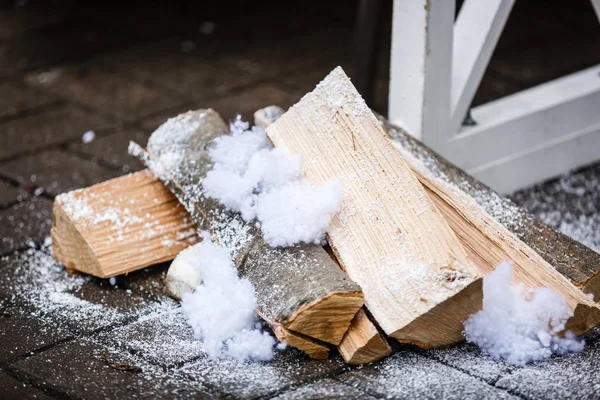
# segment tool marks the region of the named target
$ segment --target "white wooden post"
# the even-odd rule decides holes
[[[394,0],[391,60],[389,110],[388,116],[391,121],[405,129],[414,136],[428,143],[433,143],[445,140],[450,113],[450,103],[452,40],[455,4],[455,0]]]
[[[495,47],[507,20],[515,0],[466,0],[463,4],[454,26],[454,32],[452,62],[451,115],[451,125],[448,130],[457,133],[460,128],[483,76]]]
[[[471,109],[476,126],[462,126],[462,122],[481,80],[515,0],[466,0],[455,24],[454,19],[455,0],[394,0],[389,102],[388,116],[391,121],[421,140],[452,162],[501,193],[507,193],[600,159],[600,65],[540,85]],[[600,19],[600,0],[591,0],[596,13]]]

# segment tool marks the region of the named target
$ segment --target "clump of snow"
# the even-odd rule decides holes
[[[475,344],[492,357],[505,360],[510,363],[521,365],[549,358],[554,354],[564,354],[582,351],[585,343],[568,331],[562,336],[566,322],[574,314],[563,298],[554,290],[547,288],[528,289],[523,284],[511,285],[514,275],[511,264],[506,262],[499,264],[493,273],[483,279],[483,309],[465,321],[465,333],[467,341]]]
[[[290,246],[301,242],[310,243],[320,243],[323,239],[332,217],[339,209],[342,192],[341,184],[337,181],[329,181],[322,187],[314,187],[301,183],[302,169],[300,157],[291,155],[283,148],[270,148],[264,129],[256,127],[249,129],[249,124],[238,117],[230,126],[231,134],[217,138],[209,153],[214,164],[203,182],[203,191],[205,195],[221,202],[227,209],[239,212],[247,223],[257,217],[265,239],[271,247]]]
[[[213,244],[206,234],[204,240],[180,253],[174,262],[192,262],[192,267],[197,270],[203,282],[191,293],[183,293],[181,304],[196,337],[203,341],[205,351],[211,359],[232,358],[239,361],[252,360],[264,362],[273,358],[273,346],[277,343],[272,336],[256,327],[257,317],[255,311],[257,303],[253,285],[245,278],[238,276],[237,270],[231,259],[229,250]]]
[[[82,143],[86,144],[90,143],[95,139],[96,135],[96,133],[92,130],[85,132],[82,136],[81,141],[82,139]]]

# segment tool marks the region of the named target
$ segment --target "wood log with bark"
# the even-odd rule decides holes
[[[216,112],[209,110],[199,110],[181,115],[168,121],[156,130],[150,137],[146,151],[133,143],[129,150],[152,170],[176,196],[197,223],[199,229],[209,231],[215,243],[230,249],[232,257],[241,272],[255,286],[258,302],[258,310],[263,318],[273,324],[279,324],[286,329],[311,338],[336,345],[341,341],[351,322],[363,303],[363,296],[361,288],[343,274],[322,247],[313,245],[300,245],[284,248],[271,249],[253,223],[246,223],[238,213],[229,211],[219,204],[203,195],[201,183],[211,165],[207,147],[213,139],[229,130]]]

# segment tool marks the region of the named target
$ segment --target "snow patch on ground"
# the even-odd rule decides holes
[[[483,279],[483,309],[465,321],[465,334],[468,342],[476,344],[481,350],[495,358],[505,360],[510,363],[520,365],[549,358],[554,354],[563,354],[579,352],[583,350],[585,343],[568,331],[561,335],[567,321],[573,314],[564,299],[556,292],[548,288],[528,289],[523,284],[511,285],[514,275],[511,264],[505,261],[499,265],[493,273]]]
[[[257,217],[265,239],[271,247],[290,246],[301,242],[308,243],[320,243],[323,239],[332,217],[339,209],[342,193],[341,184],[337,181],[328,181],[322,188],[314,187],[301,183],[302,169],[300,157],[291,155],[284,149],[270,147],[264,129],[256,127],[249,129],[249,124],[238,117],[230,126],[231,134],[215,139],[209,153],[214,164],[203,182],[204,194],[221,202],[227,209],[240,212],[244,220],[249,222]]]
[[[254,287],[246,278],[239,277],[235,266],[230,257],[230,251],[211,242],[206,234],[203,241],[185,250],[176,258],[175,263],[189,263],[191,268],[195,269],[202,280],[193,293],[183,293],[181,304],[196,337],[203,341],[205,351],[211,359],[231,358],[240,361],[250,360],[259,361],[267,361],[273,358],[273,348],[276,343],[272,336],[257,327],[256,302]]]

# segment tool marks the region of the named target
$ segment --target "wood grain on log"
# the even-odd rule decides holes
[[[379,331],[371,319],[363,309],[357,313],[339,345],[337,347],[345,362],[352,365],[365,364],[371,363],[382,359],[391,353],[392,350],[386,339]],[[266,128],[284,114],[284,110],[276,106],[270,106],[263,109],[257,110],[254,114],[254,121],[255,125]],[[335,259],[335,255],[327,253],[332,257]]]
[[[391,354],[392,350],[388,343],[378,330],[364,310],[360,310],[355,317],[341,342],[338,346],[339,351],[346,363],[352,365],[367,364],[381,359]]]
[[[211,110],[201,110],[181,115],[168,121],[156,130],[149,140],[147,151],[136,145],[130,146],[131,152],[150,168],[180,200],[200,228],[211,231],[216,242],[230,249],[233,257],[242,274],[252,282],[257,293],[259,312],[269,320],[282,325],[286,329],[336,345],[340,342],[352,319],[363,303],[363,295],[360,287],[345,276],[320,246],[297,246],[271,250],[253,224],[244,222],[238,213],[229,212],[215,202],[202,196],[201,181],[210,167],[207,145],[213,139],[228,130],[218,114]]]
[[[144,171],[110,180],[96,185],[57,196],[53,209],[53,225],[51,233],[54,257],[69,269],[81,271],[102,278],[106,278],[129,272],[162,262],[171,260],[182,250],[198,241],[194,222],[177,200],[160,181],[156,180],[149,171]]]
[[[305,96],[267,129],[267,134],[274,144],[302,157],[306,180],[312,184],[322,185],[329,179],[339,179],[344,187],[341,211],[334,217],[328,231],[329,242],[347,274],[363,288],[367,308],[384,331],[398,340],[428,347],[448,345],[462,340],[463,320],[481,308],[482,293],[480,272],[470,261],[457,238],[391,142],[341,68],[336,68],[312,92]]]

